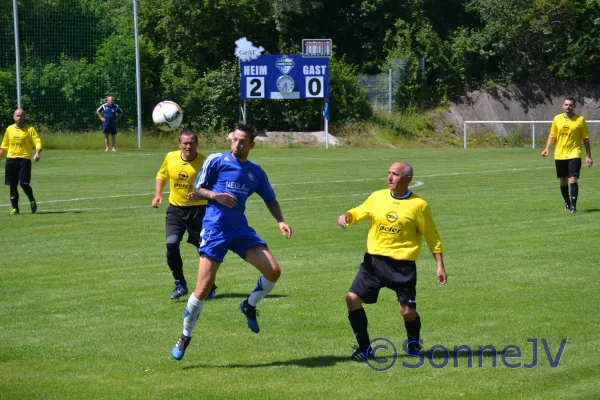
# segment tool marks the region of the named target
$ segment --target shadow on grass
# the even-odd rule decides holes
[[[217,293],[214,299],[208,301],[213,301],[221,299],[246,299],[250,293],[223,293],[221,294]],[[178,303],[185,302],[187,303],[188,299],[187,297],[182,297],[176,300],[170,302],[174,303]],[[272,295],[270,294],[265,297],[268,298],[286,298],[286,295]]]
[[[248,297],[249,293],[223,293],[221,294],[217,292],[216,296],[215,296],[214,300],[223,299],[233,299],[237,298],[240,299],[244,299]],[[268,298],[285,298],[288,296],[284,295],[272,295],[270,294],[265,297]]]
[[[356,363],[357,361],[349,358],[349,356],[340,357],[342,356],[325,355],[321,356],[254,364],[241,364],[237,363],[221,365],[203,364],[190,365],[182,368],[183,370],[202,368],[246,368],[250,369],[255,368],[277,367],[284,366],[293,366],[309,368],[330,367],[334,366],[339,363],[351,362]],[[443,352],[438,350],[433,352],[427,350],[422,352],[422,357],[417,357],[409,356],[403,352],[399,353],[396,357],[392,354],[388,354],[384,356],[377,356],[377,360],[383,365],[388,365],[393,363],[395,358],[398,363],[400,367],[413,368],[435,364],[439,369],[443,362],[437,362],[433,363],[432,360],[447,360],[447,367],[453,367],[452,359],[462,359],[466,360],[458,365],[468,367],[469,355],[466,351],[455,352],[449,349],[447,355]],[[473,367],[479,366],[478,361],[488,358],[494,358],[493,354],[489,351],[480,352],[477,349],[473,350],[471,358]],[[502,358],[499,351],[495,359]]]
[[[580,212],[587,213],[600,212],[600,209],[593,208],[595,209],[589,209],[581,210],[577,210]]]
[[[330,367],[335,365],[340,362],[352,361],[348,357],[332,356],[320,356],[316,357],[311,357],[292,360],[280,361],[275,361],[266,363],[254,364],[236,364],[238,363],[222,365],[200,364],[187,366],[182,369],[186,370],[188,369],[207,368],[263,368],[268,367],[291,366],[296,366],[309,368],[322,367]]]

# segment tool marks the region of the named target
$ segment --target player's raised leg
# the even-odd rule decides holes
[[[262,275],[258,280],[256,286],[250,295],[240,305],[240,309],[247,319],[248,327],[257,334],[260,330],[257,320],[256,306],[274,287],[281,274],[280,266],[266,246],[261,244],[251,248],[246,253],[246,260],[260,271]]]
[[[182,359],[192,337],[192,333],[197,323],[202,310],[204,301],[209,294],[213,286],[218,268],[220,264],[212,259],[202,255],[199,262],[198,278],[195,290],[189,297],[184,315],[183,328],[182,334],[172,350],[172,357],[177,360]]]

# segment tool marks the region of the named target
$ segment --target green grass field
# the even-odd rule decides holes
[[[565,214],[552,159],[541,159],[538,149],[417,150],[345,149],[257,149],[251,154],[268,172],[294,237],[285,241],[259,197],[253,197],[246,210],[251,224],[266,241],[282,266],[283,274],[275,290],[259,305],[261,334],[251,334],[237,305],[253,288],[259,273],[231,253],[219,271],[217,298],[205,305],[191,345],[181,363],[170,359],[170,350],[181,331],[185,301],[169,301],[173,281],[165,261],[164,226],[166,203],[158,210],[151,207],[155,175],[167,150],[80,151],[46,150],[34,168],[32,184],[39,203],[38,215],[30,215],[21,191],[22,215],[9,216],[8,187],[3,187],[0,202],[0,399],[83,399],[190,398],[213,399],[385,399],[390,398],[421,399],[596,399],[600,397],[600,353],[597,346],[600,263],[600,166],[582,169],[578,215]],[[531,364],[535,353],[529,339],[539,339],[536,368],[507,368],[498,353],[495,369],[491,354],[485,352],[481,369],[475,353],[471,369],[464,354],[444,368],[434,368],[427,358],[421,368],[404,368],[403,363],[417,364],[418,360],[404,357],[402,350],[394,368],[378,373],[363,363],[346,361],[355,343],[348,321],[344,298],[364,253],[368,222],[343,230],[336,225],[337,215],[362,202],[371,192],[385,187],[388,165],[398,160],[410,161],[415,168],[414,191],[429,201],[442,238],[449,281],[445,287],[437,286],[434,261],[425,245],[419,263],[418,299],[425,348],[492,345],[500,351],[508,345],[520,346],[523,355],[509,362]],[[406,333],[392,292],[383,290],[378,304],[366,306],[371,338],[385,337],[401,348]],[[193,247],[182,244],[187,281],[195,282],[198,256]],[[558,367],[552,368],[541,340],[545,339],[554,358],[563,338],[568,340]],[[445,359],[441,350],[433,353],[433,362],[440,366]],[[391,363],[394,354],[383,351],[377,355]]]

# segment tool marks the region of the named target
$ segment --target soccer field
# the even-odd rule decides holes
[[[259,273],[230,252],[217,274],[217,299],[206,303],[193,339],[181,363],[171,359],[170,352],[181,331],[185,301],[169,301],[173,281],[165,259],[164,224],[167,196],[159,210],[151,208],[155,177],[166,151],[45,151],[33,170],[32,186],[39,203],[38,215],[29,214],[26,196],[21,192],[21,215],[9,216],[8,188],[3,186],[0,198],[0,399],[134,399],[138,398],[265,399],[550,399],[596,399],[600,397],[600,352],[598,348],[600,289],[600,166],[582,168],[577,215],[564,212],[552,158],[541,158],[539,149],[385,149],[255,149],[250,156],[266,170],[294,236],[286,241],[258,195],[252,197],[247,209],[248,218],[281,264],[283,274],[276,288],[259,306],[260,334],[250,332],[237,304],[253,289]],[[364,363],[347,361],[355,341],[348,321],[344,298],[364,253],[369,222],[343,230],[336,225],[337,216],[365,199],[372,192],[386,187],[388,165],[404,159],[414,166],[413,190],[429,201],[442,238],[449,281],[443,288],[436,284],[435,263],[425,244],[418,265],[417,303],[423,323],[422,335],[426,358],[406,358],[402,349],[405,331],[392,291],[382,290],[377,305],[366,305],[371,338],[385,338],[398,347],[398,358],[389,347],[376,354],[392,368],[380,373]],[[191,285],[195,282],[198,256],[194,248],[183,243],[184,270]],[[466,350],[453,357],[455,345],[473,349],[471,368]],[[495,347],[497,355],[490,350],[478,353],[479,346]]]

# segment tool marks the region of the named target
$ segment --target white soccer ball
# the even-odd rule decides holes
[[[179,127],[183,118],[183,113],[180,106],[175,102],[166,100],[159,103],[154,107],[152,116],[155,126],[164,131],[173,131]]]

